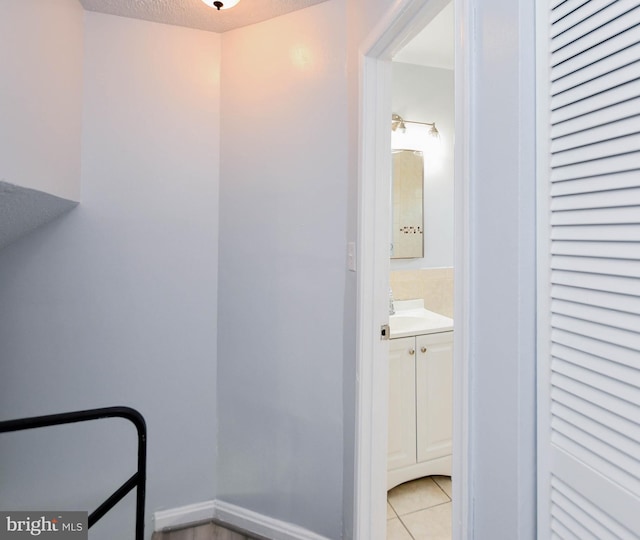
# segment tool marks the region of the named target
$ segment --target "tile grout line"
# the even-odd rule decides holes
[[[416,540],[406,524],[405,524],[400,515],[396,510],[391,503],[387,497],[387,501],[392,510],[393,511],[395,516],[399,521],[405,530],[412,540]],[[393,519],[395,518],[390,518]]]
[[[444,495],[446,499],[445,501],[437,503],[432,505],[419,508],[403,514],[401,515],[406,515],[438,506],[443,504],[452,503],[452,499],[432,478],[432,481],[439,489]],[[389,498],[386,500],[399,518],[401,514],[395,509]]]
[[[404,516],[408,516],[434,508],[448,504],[451,504],[451,500],[426,508],[407,513],[402,516],[398,515],[398,518],[412,539],[413,540],[417,540],[413,535],[410,529],[403,519]]]
[[[400,522],[409,535],[412,540],[416,540],[408,526],[407,526],[399,515],[398,514],[398,518]]]
[[[402,519],[402,516],[406,516],[415,514],[419,512],[422,512],[426,510],[430,510],[437,507],[453,503],[451,502],[453,501],[449,500],[448,501],[442,502],[428,507],[415,510],[402,514],[403,515],[397,514],[400,519]]]
[[[438,487],[445,495],[449,500],[449,502],[452,502],[452,499],[446,491],[440,485],[437,480],[433,479],[432,479],[433,481]]]
[[[387,496],[387,502],[395,516],[396,516],[409,536],[413,540],[417,540],[407,523],[405,523],[404,518],[412,515],[439,507],[448,504],[452,504],[452,498],[434,477],[430,476],[428,477],[424,477],[429,479],[431,484],[435,484],[440,492],[445,496],[445,500],[439,503],[417,509],[401,514],[398,512],[392,503],[388,495]],[[389,519],[394,519],[393,517]],[[420,540],[425,540],[421,538]]]
[[[387,501],[393,512],[395,516],[399,518],[399,515],[393,506],[390,502],[388,498]],[[394,519],[392,518],[394,517],[390,518],[388,519]]]
[[[391,507],[393,511],[397,518],[398,517],[400,516],[398,512],[390,501],[388,497],[387,500],[388,503]]]

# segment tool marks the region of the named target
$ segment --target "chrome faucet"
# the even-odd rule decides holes
[[[392,290],[393,289],[389,288],[389,315],[394,315],[395,313],[394,304],[394,300]]]

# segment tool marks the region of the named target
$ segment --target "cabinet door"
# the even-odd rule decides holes
[[[391,340],[389,351],[389,392],[388,423],[388,470],[415,464],[416,460],[416,420],[415,397],[415,338],[411,337]]]
[[[417,461],[421,462],[449,455],[452,451],[452,381],[453,347],[453,332],[446,332],[417,337],[416,382],[417,448]]]

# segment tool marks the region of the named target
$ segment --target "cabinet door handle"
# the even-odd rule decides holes
[[[423,346],[422,348],[421,346],[421,351],[422,353],[426,353],[427,352],[427,348]]]
[[[415,354],[415,350],[414,349],[410,349],[409,352],[410,355],[414,355]]]

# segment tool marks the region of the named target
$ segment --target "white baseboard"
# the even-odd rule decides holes
[[[219,500],[214,500],[216,519],[223,523],[227,523],[237,528],[274,540],[330,540],[325,537],[308,530],[299,526],[257,513],[248,509]]]
[[[154,512],[154,530],[159,531],[171,528],[182,527],[195,523],[216,520],[223,524],[228,524],[232,527],[274,540],[330,540],[325,537],[299,526],[286,522],[219,500],[212,500],[181,507]]]
[[[172,528],[181,527],[195,523],[210,521],[215,518],[215,501],[212,500],[180,507],[154,512],[153,522],[155,531],[160,531]]]

